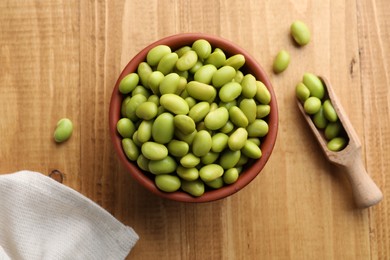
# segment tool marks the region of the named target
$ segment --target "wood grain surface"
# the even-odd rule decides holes
[[[357,0],[335,1],[282,0],[266,1],[191,0],[100,1],[84,0],[55,1],[1,0],[0,8],[0,174],[9,173],[24,169],[38,171],[47,175],[55,169],[64,173],[64,184],[82,193],[106,209],[122,222],[134,228],[141,238],[127,258],[139,259],[390,259],[390,204],[387,198],[390,193],[389,179],[390,163],[390,6],[387,0]],[[226,199],[198,205],[173,202],[158,198],[141,187],[125,171],[116,157],[109,137],[108,124],[108,110],[111,93],[117,77],[131,58],[146,45],[163,37],[181,32],[202,32],[220,36],[236,43],[251,53],[264,68],[270,77],[277,96],[280,118],[277,142],[270,160],[260,175],[242,191]],[[368,172],[384,193],[384,201],[371,209],[360,210],[355,207],[348,181],[341,170],[327,162],[314,138],[298,111],[294,98],[294,88],[306,71],[326,76],[331,82],[362,143],[364,163]],[[289,34],[289,26],[296,18],[305,21],[312,31],[312,41],[307,46],[300,48],[294,45]],[[52,137],[56,121],[63,117],[69,117],[76,126],[70,141],[59,145],[54,142]],[[283,74],[275,75],[271,70],[273,59],[281,48],[291,53],[291,64]]]

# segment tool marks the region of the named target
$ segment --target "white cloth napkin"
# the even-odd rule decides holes
[[[51,259],[125,259],[138,240],[138,236],[132,228],[124,225],[97,204],[74,190],[40,173],[28,171],[22,171],[11,174],[0,175],[0,260],[7,259]]]

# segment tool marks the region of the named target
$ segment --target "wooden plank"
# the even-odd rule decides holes
[[[390,194],[390,186],[385,184],[390,180],[387,174],[390,169],[390,132],[389,127],[390,123],[389,112],[389,107],[390,103],[389,92],[390,77],[388,68],[390,56],[389,52],[390,48],[390,44],[388,38],[390,34],[389,22],[390,12],[390,8],[388,4],[383,1],[370,1],[358,1],[359,23],[359,49],[361,73],[361,85],[363,100],[362,104],[364,121],[365,125],[364,130],[364,141],[366,145],[365,155],[367,170],[380,186],[384,194]],[[387,259],[390,253],[389,222],[390,224],[389,202],[386,198],[376,207],[370,211],[370,223],[371,259]]]
[[[0,109],[1,113],[0,130],[0,157],[1,173],[8,173],[24,169],[34,170],[47,174],[56,168],[65,174],[64,183],[74,188],[79,188],[78,177],[79,173],[80,155],[79,144],[80,140],[79,109],[80,101],[79,92],[79,15],[76,1],[57,2],[29,1],[1,1],[0,6],[0,61],[1,67],[0,80],[1,84],[0,95]],[[64,117],[68,117],[74,122],[75,128],[74,134],[68,142],[58,145],[54,142],[53,135],[57,121]]]

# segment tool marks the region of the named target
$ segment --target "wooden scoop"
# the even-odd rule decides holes
[[[342,150],[338,152],[331,151],[327,147],[327,141],[322,133],[317,129],[309,115],[304,110],[302,103],[297,99],[298,106],[304,118],[307,122],[319,143],[328,160],[333,163],[344,169],[351,184],[355,201],[358,206],[364,208],[372,206],[378,203],[382,200],[383,196],[381,191],[366,172],[361,156],[361,144],[357,135],[338,99],[334,93],[330,83],[325,77],[319,77],[323,82],[329,98],[338,116],[341,123],[342,124],[349,139],[347,146]]]

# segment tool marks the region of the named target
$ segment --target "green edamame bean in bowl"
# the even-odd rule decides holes
[[[261,66],[243,49],[227,40],[212,35],[187,33],[170,36],[157,41],[146,47],[133,58],[124,69],[118,79],[112,94],[109,113],[110,133],[117,154],[128,172],[143,186],[158,196],[172,200],[188,202],[206,202],[224,198],[237,192],[254,179],[264,167],[272,152],[276,140],[278,125],[278,114],[276,98],[271,83]],[[132,73],[139,74],[139,84],[144,89],[132,96],[132,91],[121,92],[118,88],[122,80],[129,74],[136,78]],[[257,132],[252,129],[260,121],[268,131]],[[173,62],[166,63],[165,55],[178,56]],[[165,77],[169,77],[169,85],[160,86]],[[215,56],[224,57],[216,62]],[[123,148],[122,139],[127,139]],[[129,152],[130,147],[137,151]],[[125,132],[130,129],[131,135]],[[132,124],[128,123],[127,119],[131,120]]]

